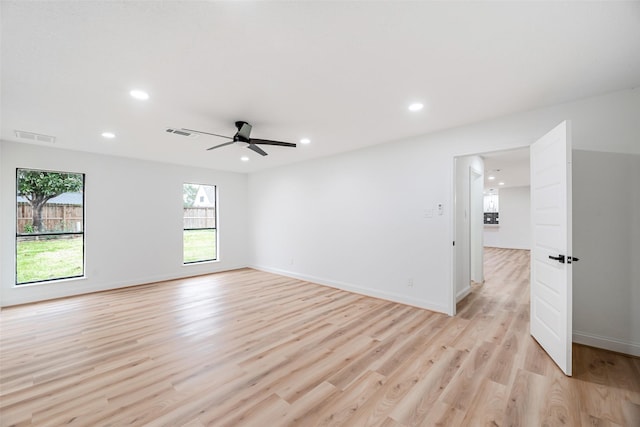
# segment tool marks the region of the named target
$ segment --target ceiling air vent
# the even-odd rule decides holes
[[[55,143],[56,137],[48,135],[34,133],[32,132],[17,130],[15,130],[16,137],[25,140],[34,142]]]
[[[167,127],[166,132],[171,133],[182,136],[192,137],[193,138],[197,137],[197,134],[192,132],[187,131],[183,129],[172,128],[168,128]]]

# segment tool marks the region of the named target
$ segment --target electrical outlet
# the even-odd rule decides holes
[[[407,278],[407,286],[409,287],[413,287],[414,283],[413,278],[409,278],[408,280]]]
[[[294,259],[292,256],[290,259],[290,265],[293,265],[294,263]]]

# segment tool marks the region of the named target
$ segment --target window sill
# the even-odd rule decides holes
[[[57,279],[21,284],[14,284],[14,288],[26,288],[36,286],[51,285],[55,285],[63,283],[78,281],[82,281],[87,280],[87,275],[83,276]]]
[[[198,261],[196,262],[184,263],[183,262],[182,267],[186,267],[205,264],[217,263],[221,261],[217,259],[215,260]]]

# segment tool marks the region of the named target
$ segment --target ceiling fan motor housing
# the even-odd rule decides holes
[[[234,136],[233,141],[240,141],[248,143],[250,142],[250,135],[252,127],[250,124],[244,121],[235,121],[235,125],[239,131]]]

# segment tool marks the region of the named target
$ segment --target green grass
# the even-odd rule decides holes
[[[207,261],[216,259],[216,230],[185,230],[183,236],[183,262],[186,263],[202,261]]]
[[[18,239],[17,246],[17,284],[20,284],[64,278],[83,276],[83,239],[79,237],[66,239],[54,238],[47,240],[35,240],[31,241]],[[186,263],[212,260],[216,259],[216,230],[190,230],[184,232],[184,246],[183,261]]]
[[[83,276],[83,237],[65,239],[55,238],[48,240],[37,240],[31,241],[18,239],[17,246],[17,284],[71,277]]]

